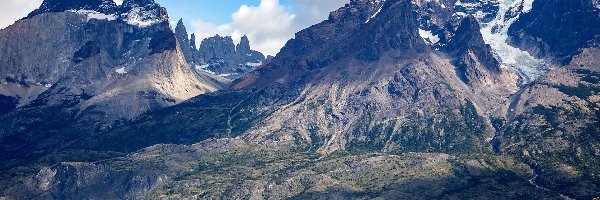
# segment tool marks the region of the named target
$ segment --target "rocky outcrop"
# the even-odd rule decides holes
[[[501,73],[500,64],[496,59],[493,54],[491,47],[485,43],[480,32],[481,27],[479,25],[478,21],[472,16],[468,16],[461,21],[460,25],[455,32],[450,42],[443,47],[445,51],[452,55],[454,59],[453,63],[457,68],[457,72],[459,76],[465,83],[469,84],[473,82],[483,81],[486,79],[494,79]]]
[[[199,53],[196,47],[195,40],[195,36],[193,33],[189,39],[188,36],[187,30],[183,23],[183,19],[180,19],[177,24],[175,30],[175,34],[178,42],[186,61],[191,65],[194,66],[201,63],[202,59],[199,57]]]
[[[251,49],[250,44],[248,37],[244,35],[241,39],[239,44],[237,45],[236,46],[236,52],[240,58],[241,63],[242,62],[246,61],[246,65],[248,63],[259,63],[256,61],[260,61],[260,63],[264,63],[265,61],[265,56],[261,53],[257,51]]]
[[[236,46],[230,36],[223,37],[218,35],[204,39],[200,46],[199,53],[200,57],[203,61],[201,66],[199,66],[200,69],[215,73],[230,79],[230,80],[234,80],[240,77],[262,65],[265,61],[265,58],[263,54],[250,48],[250,44],[247,36],[242,36],[240,43]]]
[[[117,6],[112,0],[89,0],[85,1],[73,0],[44,0],[39,8],[31,12],[28,16],[28,18],[41,14],[46,13],[58,12],[62,12],[70,10],[93,10],[102,13],[112,13],[116,12]]]
[[[562,65],[568,64],[573,56],[577,54],[580,48],[588,46],[588,43],[596,38],[600,35],[600,11],[591,0],[564,1],[560,0],[535,0],[531,11],[525,13],[510,27],[509,31],[511,43],[525,50],[538,57],[545,58]]]
[[[224,37],[217,35],[203,40],[200,45],[199,49],[196,48],[196,39],[194,34],[191,34],[191,38],[188,38],[188,34],[186,28],[183,23],[182,19],[180,19],[175,29],[175,34],[186,60],[190,65],[194,66],[197,71],[204,72],[220,76],[229,80],[234,80],[257,68],[265,63],[265,56],[261,53],[251,49],[249,40],[247,36],[242,37],[239,44],[235,45],[232,38],[229,36]]]

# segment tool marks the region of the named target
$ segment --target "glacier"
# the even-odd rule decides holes
[[[486,43],[490,45],[495,55],[501,63],[503,68],[513,69],[518,72],[523,79],[523,84],[529,83],[535,80],[549,70],[549,64],[543,60],[535,58],[527,52],[512,46],[508,44],[508,30],[513,23],[520,17],[520,14],[507,18],[508,14],[506,13],[523,5],[522,13],[530,11],[534,0],[499,0],[499,10],[495,19],[488,23],[482,24],[481,33]]]

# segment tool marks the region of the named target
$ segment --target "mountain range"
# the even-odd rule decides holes
[[[13,199],[590,199],[600,196],[600,5],[597,0],[355,0],[332,12],[326,20],[300,31],[271,59],[252,49],[246,36],[236,46],[231,37],[217,36],[203,40],[197,49],[194,34],[190,37],[181,20],[172,28],[166,10],[152,0],[126,0],[119,7],[110,0],[47,0],[27,17],[0,31],[0,117],[0,198]]]

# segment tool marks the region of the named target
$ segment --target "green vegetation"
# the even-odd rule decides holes
[[[201,150],[202,156],[190,160],[176,156],[180,160],[189,160],[177,166],[196,166],[177,173],[166,185],[153,189],[153,198],[183,198],[195,196],[201,198],[217,197],[230,198],[245,198],[252,191],[261,191],[257,194],[267,198],[284,198],[299,199],[319,197],[328,198],[390,198],[394,197],[415,198],[490,198],[494,199],[535,198],[551,197],[555,194],[536,188],[527,182],[530,177],[527,166],[509,158],[487,155],[475,156],[464,154],[449,156],[442,154],[411,154],[391,155],[362,153],[358,155],[339,153],[323,157],[310,151],[302,152],[275,151],[257,146],[236,144],[236,146],[220,147],[228,150],[208,149]],[[169,163],[172,155],[160,163]],[[434,187],[440,190],[430,190]],[[144,169],[149,167],[137,166]]]
[[[597,94],[600,92],[600,88],[586,85],[587,84],[579,83],[577,87],[573,87],[564,85],[557,86],[560,92],[564,93],[570,96],[575,96],[581,99],[587,99],[591,96]]]
[[[581,80],[587,82],[591,84],[599,84],[600,82],[600,72],[598,72],[582,69],[576,70],[577,71],[575,72],[581,76]]]
[[[569,107],[544,106],[540,105],[533,107],[532,111],[521,115],[511,123],[507,124],[502,131],[505,142],[513,144],[507,153],[518,155],[523,159],[536,164],[540,169],[540,176],[536,181],[539,185],[572,197],[584,199],[589,199],[596,195],[600,187],[600,161],[597,153],[600,142],[600,127],[598,123],[600,119],[600,113],[592,103],[587,111],[580,109],[572,109],[577,106],[570,102],[565,102]],[[524,151],[529,152],[524,155]]]

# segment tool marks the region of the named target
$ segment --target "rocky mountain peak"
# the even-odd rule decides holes
[[[188,33],[186,28],[183,22],[183,19],[180,19],[177,24],[175,28],[175,34],[176,38],[187,62],[193,65],[199,64],[201,60],[197,51],[195,43],[195,36],[196,35],[192,34],[191,41],[188,37]]]
[[[236,51],[240,53],[249,53],[251,52],[250,43],[248,38],[245,34],[241,39],[239,44],[237,45],[236,46]]]
[[[144,6],[156,4],[154,0],[124,0],[123,3],[124,6]]]
[[[480,31],[481,27],[479,23],[475,17],[470,15],[461,20],[460,24],[454,33],[454,35],[451,40],[444,48],[448,51],[453,54],[460,52],[464,52],[469,50],[469,49],[481,47],[486,47],[486,45],[482,35]]]
[[[368,60],[378,59],[381,53],[392,49],[413,50],[419,51],[423,49],[425,44],[419,34],[418,27],[419,29],[417,13],[416,14],[414,5],[408,1],[402,0],[389,0],[382,2],[380,9],[368,18],[363,30],[355,34],[353,40],[362,41],[357,43],[351,43],[354,45],[361,45],[358,49],[363,49],[359,56]]]
[[[501,71],[500,64],[494,57],[491,47],[487,44],[485,42],[481,33],[481,27],[477,19],[473,15],[469,15],[462,19],[452,38],[450,40],[443,48],[443,50],[449,53],[454,59],[453,63],[457,68],[457,73],[462,80],[467,84],[479,81],[485,79],[484,74],[489,74],[498,75]]]
[[[110,13],[115,12],[117,5],[111,0],[87,0],[83,1],[79,0],[44,0],[39,8],[31,12],[27,17],[33,17],[33,16],[48,12],[61,12],[69,10],[91,10],[103,13]]]
[[[236,79],[258,67],[263,64],[265,58],[263,54],[257,51],[251,49],[249,40],[247,36],[243,36],[239,44],[234,44],[233,39],[229,36],[221,36],[217,34],[216,36],[204,39],[200,45],[199,52],[200,57],[204,63],[202,69],[222,75],[231,79]]]
[[[175,29],[175,33],[178,35],[185,35],[187,38],[187,32],[186,28],[183,23],[183,19],[179,19],[179,21],[178,21]]]
[[[207,38],[203,40],[200,46],[200,53],[204,61],[208,61],[212,59],[221,59],[231,57],[235,54],[235,46],[231,37],[229,36],[221,36],[217,34],[216,36]]]
[[[13,25],[0,31],[0,50],[4,56],[0,57],[0,73],[3,79],[9,78],[15,84],[5,84],[0,87],[0,91],[6,96],[18,97],[20,106],[59,106],[68,101],[74,110],[81,109],[80,116],[96,117],[88,112],[96,108],[102,113],[99,121],[108,126],[121,119],[133,118],[147,111],[175,104],[193,96],[206,92],[213,91],[222,86],[220,82],[205,73],[194,73],[184,61],[177,49],[177,40],[168,23],[168,16],[165,9],[152,1],[126,1],[119,7],[111,0],[92,0],[88,1],[68,0],[45,0],[39,9],[32,12],[29,17],[18,21]],[[115,93],[104,93],[112,89],[120,91]],[[97,87],[102,84],[111,85],[104,87]],[[15,91],[12,87],[21,88]],[[113,106],[118,103],[124,106]]]
[[[350,3],[339,9],[330,13],[328,20],[333,22],[356,23],[363,23],[376,14],[385,2],[385,0],[351,0]]]

